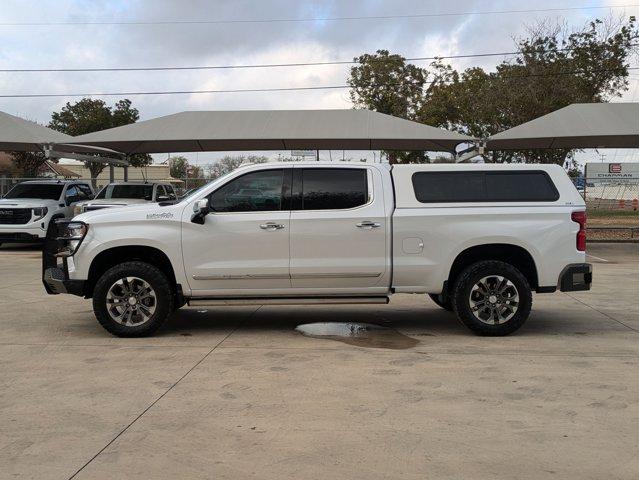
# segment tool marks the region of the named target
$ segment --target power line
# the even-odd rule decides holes
[[[90,97],[113,96],[138,96],[161,95],[198,94],[239,93],[256,93],[321,90],[344,89],[351,88],[350,85],[327,85],[325,86],[287,87],[265,88],[235,89],[199,90],[152,91],[92,93],[73,93],[69,94],[63,93],[41,94],[0,94],[0,98],[35,98],[66,97]],[[617,69],[602,69],[586,71],[581,70],[577,70],[562,72],[504,76],[499,79],[519,79],[549,77],[568,75],[607,73],[623,70],[623,68]],[[628,67],[627,70],[639,70],[639,67]],[[400,83],[384,84],[390,86],[400,85]],[[430,81],[423,84],[432,84],[437,81]]]
[[[66,72],[104,72],[127,71],[163,71],[186,70],[240,69],[263,68],[292,67],[318,66],[333,65],[351,65],[361,63],[354,60],[349,61],[300,62],[290,63],[266,64],[214,65],[208,66],[142,67],[107,67],[85,68],[16,68],[4,69],[0,68],[0,73],[18,72],[22,73],[53,72],[57,73]],[[456,59],[486,57],[516,55],[522,52],[498,52],[494,53],[470,54],[460,55],[404,58],[407,61],[424,61],[442,59]],[[378,61],[386,61],[386,59],[381,59]]]
[[[173,20],[139,21],[135,20],[127,21],[110,20],[98,21],[62,21],[40,22],[1,22],[0,26],[14,27],[27,26],[68,26],[91,25],[129,25],[133,26],[156,25],[200,25],[223,24],[250,24],[283,23],[325,22],[346,21],[409,19],[438,18],[445,17],[499,15],[504,14],[524,14],[558,12],[585,10],[602,10],[638,7],[639,4],[625,4],[623,5],[593,6],[533,9],[494,10],[486,11],[452,12],[413,14],[383,15],[303,18],[241,19],[209,20]]]
[[[133,92],[86,93],[68,94],[20,94],[0,95],[0,98],[29,98],[52,97],[77,97],[112,96],[127,96],[150,95],[167,95],[190,94],[236,93],[263,92],[293,91],[316,90],[320,90],[349,88],[349,85],[337,85],[333,86],[320,86],[298,87],[267,88],[245,89],[213,90],[202,90],[184,91],[180,90],[172,91],[155,91]]]
[[[100,67],[78,68],[0,68],[0,73],[54,73],[77,72],[109,72],[150,71],[183,71],[229,69],[239,69],[297,67],[339,65],[353,65],[362,63],[355,60],[338,60],[336,61],[308,62],[258,64],[216,65],[192,66],[171,66],[149,67]],[[403,59],[409,62],[474,58],[482,58],[500,56],[510,56],[523,54],[522,50],[509,52],[491,52],[485,53],[422,57],[409,57]],[[369,58],[367,62],[386,62],[387,58]],[[557,51],[569,52],[575,48],[562,48]],[[535,53],[544,53],[548,50],[535,50]],[[629,44],[628,47],[635,47],[639,44]]]

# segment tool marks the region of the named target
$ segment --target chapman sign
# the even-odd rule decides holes
[[[587,181],[591,182],[632,183],[639,182],[639,163],[588,163],[586,166],[585,176]]]

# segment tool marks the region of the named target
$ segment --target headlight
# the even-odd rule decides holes
[[[38,207],[33,209],[33,214],[34,218],[33,221],[35,221],[39,220],[43,218],[47,215],[48,211],[48,207]]]
[[[74,255],[88,232],[88,225],[82,222],[72,222],[57,222],[58,232],[57,240],[59,243],[59,248],[57,256],[66,257]]]

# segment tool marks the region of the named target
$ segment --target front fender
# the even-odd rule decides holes
[[[69,273],[70,278],[76,280],[87,280],[91,264],[98,255],[113,248],[130,246],[143,247],[150,247],[160,250],[167,256],[171,263],[178,283],[185,283],[184,271],[181,267],[181,221],[126,221],[125,222],[101,224],[90,224],[87,236],[73,258],[74,271]]]

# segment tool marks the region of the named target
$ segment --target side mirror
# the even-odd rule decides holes
[[[204,220],[206,216],[210,211],[209,200],[205,198],[206,199],[201,199],[195,202],[193,206],[193,214],[191,218],[191,222],[194,223],[204,225]]]
[[[170,200],[170,197],[169,197],[165,195],[161,195],[157,197],[157,201],[160,202],[165,202]]]

